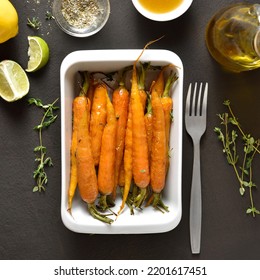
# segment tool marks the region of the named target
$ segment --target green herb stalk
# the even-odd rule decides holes
[[[241,127],[231,108],[230,101],[226,100],[223,104],[228,108],[229,113],[218,114],[219,119],[221,120],[221,124],[224,128],[223,132],[220,127],[215,127],[214,131],[218,134],[218,137],[221,142],[223,146],[223,152],[226,156],[227,162],[232,166],[239,184],[239,191],[242,197],[245,193],[247,187],[249,191],[250,205],[245,212],[248,214],[252,214],[253,217],[260,213],[260,212],[256,207],[254,203],[253,194],[253,189],[256,188],[256,184],[253,181],[253,169],[252,162],[256,155],[256,154],[260,154],[259,146],[260,148],[260,139],[254,139],[250,134],[246,134]],[[237,146],[237,141],[239,138],[238,134],[234,127],[238,129],[243,143],[243,153],[241,158],[242,162],[239,163],[239,156]]]
[[[48,127],[56,120],[57,116],[54,112],[55,110],[59,109],[58,107],[54,106],[57,101],[58,101],[58,97],[53,103],[45,105],[44,106],[40,99],[30,98],[28,101],[30,105],[33,104],[37,106],[39,108],[43,109],[44,113],[42,118],[40,124],[34,127],[34,129],[38,131],[39,141],[39,145],[34,148],[34,153],[35,151],[36,155],[35,161],[38,162],[37,170],[36,168],[33,173],[33,177],[36,181],[37,185],[33,187],[33,192],[38,192],[45,191],[48,180],[48,177],[46,172],[45,169],[46,166],[53,166],[53,163],[51,157],[47,156],[47,149],[43,144],[43,140],[42,133],[43,129]]]

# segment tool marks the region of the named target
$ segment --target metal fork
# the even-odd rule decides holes
[[[192,83],[189,86],[186,102],[185,119],[186,129],[188,133],[192,139],[194,148],[193,167],[192,181],[190,203],[190,234],[191,250],[193,254],[200,254],[201,234],[202,210],[201,183],[200,156],[200,140],[206,129],[206,119],[207,103],[208,87],[208,83],[205,84],[203,93],[203,83],[200,83],[199,89],[196,82],[194,86],[193,95],[192,92]]]

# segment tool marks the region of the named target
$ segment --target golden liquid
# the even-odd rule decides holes
[[[166,13],[171,11],[177,8],[183,1],[184,0],[139,0],[140,4],[146,9],[151,12],[156,13]]]
[[[257,47],[259,50],[259,42],[255,41],[255,36],[259,28],[259,23],[253,5],[247,5],[236,5],[226,10],[220,11],[208,24],[206,32],[206,43],[209,51],[215,60],[218,62],[228,70],[235,72],[250,70],[260,67],[260,59],[256,51]],[[260,5],[258,5],[258,9],[260,9]]]

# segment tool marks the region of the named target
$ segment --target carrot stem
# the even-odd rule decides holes
[[[156,209],[162,212],[163,212],[164,209],[167,212],[169,212],[168,206],[166,206],[163,202],[161,198],[161,194],[159,193],[154,193],[153,196],[152,206]]]
[[[115,206],[114,202],[113,201],[110,197],[109,195],[100,195],[99,202],[97,206],[98,209],[102,211],[105,211],[109,209],[114,206]]]
[[[134,206],[137,208],[141,208],[142,205],[147,196],[147,188],[142,188],[139,193],[134,199]]]
[[[112,224],[113,222],[113,220],[109,218],[108,217],[109,214],[102,214],[98,212],[94,204],[88,204],[88,208],[89,212],[93,218],[94,218],[101,221],[106,223],[108,224]]]

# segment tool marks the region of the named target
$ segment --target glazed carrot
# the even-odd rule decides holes
[[[133,164],[133,176],[135,184],[140,188],[140,193],[135,199],[135,206],[140,207],[146,196],[146,189],[150,181],[149,163],[148,156],[148,146],[147,141],[145,124],[144,111],[139,92],[137,75],[136,64],[142,54],[141,54],[134,63],[133,68],[132,78],[131,95],[131,101],[132,123],[132,138],[133,144],[132,148]]]
[[[163,107],[165,119],[166,140],[166,151],[167,155],[166,164],[166,172],[168,171],[169,165],[169,152],[170,146],[169,148],[170,134],[170,129],[172,117],[173,101],[169,94],[173,83],[178,79],[177,75],[174,73],[175,74],[170,74],[168,78],[167,79],[164,91],[162,95],[161,102]]]
[[[114,109],[107,93],[107,123],[104,129],[102,137],[102,141],[100,158],[98,172],[98,189],[101,196],[99,202],[99,206],[103,211],[109,208],[107,201],[107,196],[112,193],[115,185],[115,169],[116,147],[116,133],[117,123]]]
[[[91,106],[92,106],[93,102],[95,87],[95,81],[93,75],[89,74],[88,76],[89,82],[89,86],[87,92],[87,97],[89,98]]]
[[[146,130],[148,146],[148,151],[149,163],[150,161],[151,154],[152,140],[152,133],[153,129],[152,120],[152,108],[151,99],[151,95],[152,94],[148,95],[147,112],[146,111],[145,118]],[[159,97],[160,96],[162,95],[164,88],[164,69],[162,69],[159,74],[156,80],[152,82],[150,89],[150,93],[153,89],[154,92],[155,90]]]
[[[158,94],[156,89],[152,89],[151,97],[152,111],[152,134],[151,157],[151,186],[154,193],[160,193],[164,187],[165,183],[166,171],[165,167],[166,163],[166,143],[165,122],[164,113],[162,105],[160,96]]]
[[[102,136],[104,128],[106,124],[107,112],[106,113],[107,103],[107,89],[105,85],[105,84],[101,83],[101,82],[97,84],[95,88],[93,102],[91,110],[90,126],[91,146],[95,165],[97,166],[99,162],[101,147]]]
[[[112,101],[114,108],[117,121],[116,140],[116,147],[115,170],[115,184],[113,192],[113,197],[115,200],[117,187],[118,186],[119,176],[120,167],[122,162],[125,142],[125,138],[127,121],[128,114],[129,98],[129,93],[125,86],[123,80],[123,76],[118,87],[118,88],[115,89],[112,96]]]
[[[93,217],[102,221],[110,224],[113,220],[110,219],[104,215],[101,215],[97,210],[94,203],[97,198],[98,194],[98,190],[97,179],[94,161],[92,154],[90,137],[89,130],[89,117],[88,119],[89,114],[90,106],[86,106],[86,110],[85,110],[80,122],[78,130],[77,141],[77,152],[76,156],[77,162],[77,176],[79,192],[81,197],[83,201],[87,203],[89,212]]]
[[[77,170],[78,170],[77,174],[79,190],[80,194],[82,198],[86,203],[93,204],[97,197],[98,193],[96,173],[92,154],[89,134],[88,123],[89,122],[88,115],[88,106],[86,106],[82,117],[80,121],[77,138],[77,152],[76,156],[77,160]]]
[[[160,38],[146,44],[139,56],[136,60],[133,65],[132,79],[131,92],[131,100],[132,122],[132,138],[133,144],[132,148],[133,166],[133,176],[135,184],[140,190],[140,192],[134,199],[134,206],[141,207],[141,206],[147,195],[147,187],[150,181],[149,163],[148,154],[148,145],[147,141],[145,124],[144,115],[144,111],[139,92],[138,84],[137,71],[136,66],[146,48],[153,43],[159,40]]]
[[[152,135],[151,158],[151,180],[150,184],[153,192],[152,196],[152,200],[148,200],[148,204],[152,202],[153,207],[157,208],[157,209],[161,210],[160,207],[161,207],[168,212],[168,208],[162,203],[161,197],[161,193],[164,188],[165,184],[166,174],[166,156],[167,158],[166,149],[166,141],[165,122],[164,113],[161,101],[161,97],[159,95],[157,91],[158,88],[154,87],[156,88],[152,88],[151,98],[152,110],[153,114],[152,115]]]
[[[148,95],[147,112],[146,110],[145,119],[146,132],[147,138],[148,150],[149,160],[150,158],[151,151],[152,137],[152,110],[151,97],[152,96]]]
[[[125,183],[125,176],[124,165],[124,161],[122,160],[119,171],[118,183],[119,187],[124,187]]]
[[[160,97],[163,93],[165,86],[164,74],[165,72],[166,67],[169,67],[167,66],[165,67],[163,67],[159,73],[155,81],[152,86],[153,90],[157,92]]]
[[[139,92],[141,99],[142,104],[145,111],[147,99],[147,94],[145,90],[145,86],[146,76],[147,71],[150,65],[150,63],[140,63],[140,66],[141,70],[139,76],[138,84]]]
[[[70,173],[70,183],[68,193],[68,211],[71,212],[73,197],[74,199],[75,192],[77,185],[77,164],[76,160],[77,140],[77,135],[79,124],[85,110],[88,105],[87,99],[85,93],[87,92],[88,88],[88,81],[86,77],[85,75],[83,85],[79,95],[75,98],[74,98],[72,106],[73,119],[72,128],[72,135],[70,153],[71,160]]]
[[[131,185],[132,179],[132,159],[132,144],[133,146],[132,138],[132,119],[131,100],[129,103],[129,110],[127,124],[125,139],[124,160],[123,158],[124,164],[124,180],[123,197],[122,202],[120,208],[118,212],[118,216],[121,213],[124,208],[125,204],[127,201]]]

